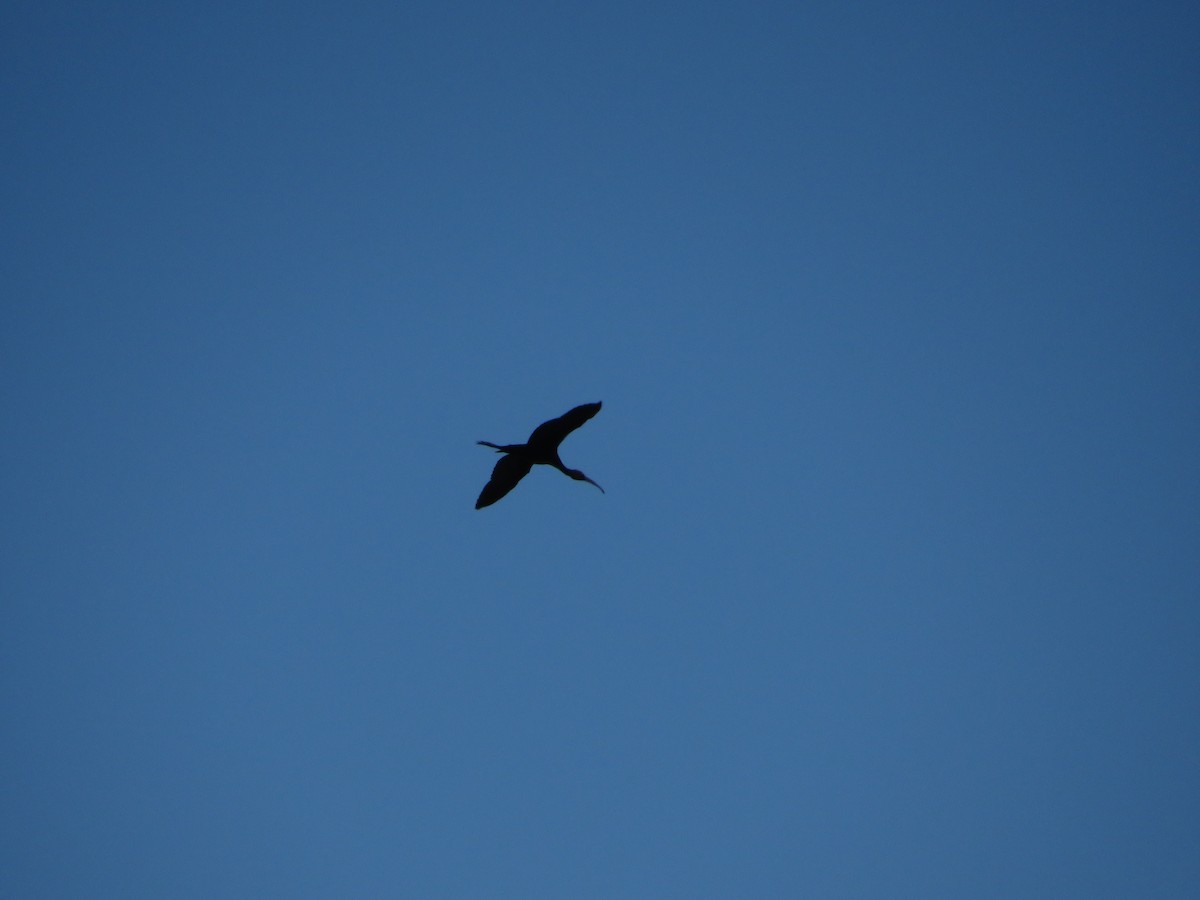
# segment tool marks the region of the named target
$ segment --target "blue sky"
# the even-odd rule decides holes
[[[1187,897],[1200,879],[1200,469],[1198,10],[1180,3],[326,3],[13,3],[0,16],[0,99],[4,115],[0,362],[0,705],[0,893],[7,897]],[[605,408],[561,447],[607,494],[540,468],[493,508],[472,509],[495,458],[474,441],[521,442],[540,421],[598,399]]]

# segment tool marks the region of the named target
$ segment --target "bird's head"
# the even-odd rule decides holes
[[[585,481],[600,489],[603,494],[605,490],[597,483],[583,473],[583,471],[566,469],[563,471],[574,480]]]

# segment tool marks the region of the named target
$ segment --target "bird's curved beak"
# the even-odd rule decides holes
[[[601,490],[602,493],[605,493],[604,489],[600,485],[590,478],[585,475],[582,480],[584,480]]]

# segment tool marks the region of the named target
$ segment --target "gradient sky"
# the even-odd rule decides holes
[[[508,897],[1166,898],[1195,896],[1200,855],[1200,8],[1183,2],[336,3],[9,2],[0,16],[3,194],[0,206],[0,597],[0,894],[7,898]],[[540,421],[595,399],[605,408],[561,447],[607,494],[541,467],[493,508],[472,509],[495,458],[474,441],[521,442]]]

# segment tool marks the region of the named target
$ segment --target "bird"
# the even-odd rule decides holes
[[[477,441],[478,444],[492,448],[504,455],[495,466],[490,479],[478,497],[474,508],[478,509],[494,504],[513,489],[535,464],[546,464],[554,467],[574,480],[585,481],[595,486],[604,494],[604,489],[581,471],[566,468],[559,457],[558,447],[567,436],[594,416],[601,409],[602,403],[596,402],[577,406],[561,416],[547,421],[536,427],[525,444],[500,445],[487,441]]]

